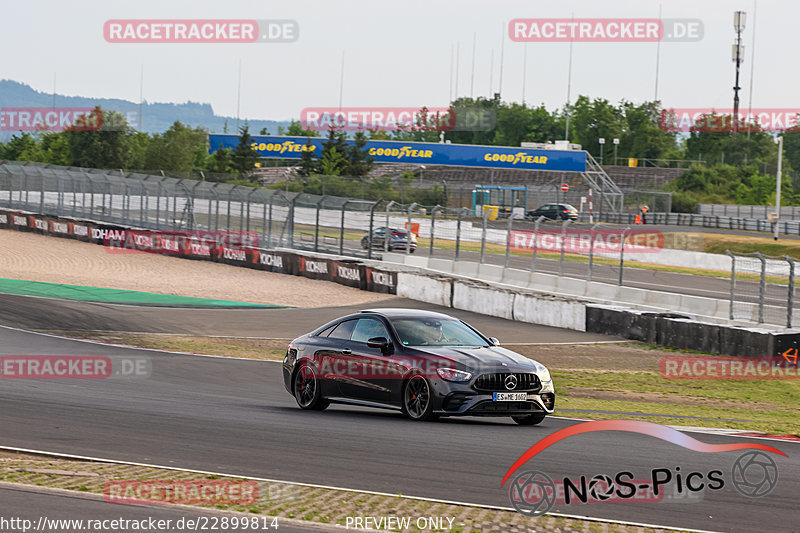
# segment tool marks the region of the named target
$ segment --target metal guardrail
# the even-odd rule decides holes
[[[774,225],[765,219],[757,218],[747,218],[717,215],[705,215],[694,213],[660,213],[648,212],[646,216],[646,223],[656,225],[673,225],[762,232],[774,233]],[[633,224],[638,213],[634,212],[626,213],[603,213],[602,222],[621,224]],[[800,235],[800,220],[779,220],[778,225],[779,234],[790,235]],[[588,214],[584,213],[581,218],[588,220]]]

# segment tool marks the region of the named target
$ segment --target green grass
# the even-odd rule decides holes
[[[586,413],[588,418],[629,418],[644,419],[663,424],[690,425],[757,430],[772,433],[800,434],[800,406],[800,381],[792,380],[666,380],[655,372],[608,371],[583,369],[552,369],[552,373],[557,387],[558,399],[557,408],[633,412],[642,413],[642,416],[625,416],[597,413]],[[695,420],[683,418],[647,417],[647,413],[666,415],[705,417],[713,420]],[[608,400],[609,393],[619,393],[619,400]],[[593,395],[604,398],[586,398]],[[738,423],[729,419],[744,420]]]

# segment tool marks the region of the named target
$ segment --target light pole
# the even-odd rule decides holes
[[[732,46],[732,60],[736,63],[735,73],[734,98],[734,106],[732,119],[732,131],[736,133],[738,124],[739,98],[739,82],[740,66],[743,60],[744,50],[744,46],[741,42],[741,34],[745,27],[746,15],[745,11],[734,11],[734,27],[736,34],[736,41]]]
[[[614,150],[614,165],[617,165],[617,151],[619,143],[619,138],[613,138]]]
[[[603,165],[604,147],[605,142],[605,138],[599,138],[598,143],[599,141],[600,147],[600,152],[601,166]]]
[[[778,162],[777,167],[776,200],[775,226],[774,231],[774,240],[778,239],[779,230],[780,208],[781,177],[782,167],[783,135],[775,138],[774,141],[778,146]]]

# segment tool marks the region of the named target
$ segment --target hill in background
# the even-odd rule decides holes
[[[149,103],[145,101],[141,107],[142,125],[138,125],[140,109],[139,103],[121,99],[93,98],[74,96],[67,96],[56,93],[54,102],[53,94],[37,91],[28,85],[11,80],[3,79],[0,83],[0,110],[5,107],[92,107],[99,106],[106,110],[113,110],[124,114],[133,128],[150,133],[158,133],[166,131],[176,120],[193,127],[201,126],[213,133],[223,133],[226,120],[229,133],[236,133],[236,117],[216,116],[211,105],[207,103],[188,102],[179,104],[171,103]],[[251,134],[257,134],[265,127],[270,134],[278,134],[278,127],[288,128],[290,121],[258,120],[248,119]],[[0,141],[7,140],[15,133],[11,131],[2,131],[0,135]],[[240,118],[240,124],[244,124],[244,118]]]

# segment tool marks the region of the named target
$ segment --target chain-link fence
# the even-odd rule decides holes
[[[796,261],[789,256],[773,257],[756,252],[750,254],[726,252],[731,259],[730,294],[730,319],[784,325],[791,329],[797,300],[795,293],[795,271]]]
[[[791,326],[794,303],[794,259],[768,257],[757,254],[730,254],[733,266],[729,282],[721,277],[692,276],[692,287],[683,275],[645,266],[663,255],[663,235],[651,229],[649,213],[646,227],[622,219],[618,226],[563,219],[560,212],[554,220],[517,210],[503,212],[496,206],[450,208],[439,205],[428,206],[317,195],[153,175],[37,165],[0,165],[0,206],[49,215],[72,217],[145,229],[168,230],[204,230],[250,232],[258,235],[261,248],[281,247],[356,257],[379,258],[388,252],[422,256],[429,268],[436,269],[436,260],[455,261],[466,275],[484,265],[537,273],[644,289],[691,294],[730,301],[730,319]]]

